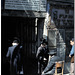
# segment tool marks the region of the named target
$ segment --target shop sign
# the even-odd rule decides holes
[[[5,0],[5,9],[9,9],[18,10],[26,10],[39,11],[46,11],[46,0]]]
[[[52,9],[51,20],[51,25],[62,26],[70,27],[68,26],[74,26],[74,11],[71,9],[58,9],[54,8]]]

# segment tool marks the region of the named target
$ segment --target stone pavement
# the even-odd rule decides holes
[[[70,62],[65,62],[64,65],[64,74],[62,75],[71,75],[69,74],[70,72]]]
[[[71,75],[69,74],[62,74],[65,75]]]

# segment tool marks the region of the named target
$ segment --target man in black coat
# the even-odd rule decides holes
[[[47,65],[43,72],[42,71],[42,75],[53,75],[55,72],[55,62],[60,61],[61,61],[61,58],[58,56],[56,56],[56,52],[54,50],[50,52],[49,53],[50,57],[51,56],[50,60]]]
[[[10,66],[10,75],[16,75],[18,71],[19,71],[21,67],[21,63],[19,62],[23,62],[21,60],[21,55],[20,55],[22,47],[20,45],[18,40],[14,40],[11,47],[8,48],[8,53],[7,51],[6,57],[9,58]]]
[[[48,58],[48,51],[46,47],[47,46],[45,41],[42,41],[40,47],[38,48],[36,56],[38,60],[38,74],[41,75],[42,70],[41,72],[42,67],[44,67],[44,62],[42,61],[47,60],[48,60],[47,56]]]

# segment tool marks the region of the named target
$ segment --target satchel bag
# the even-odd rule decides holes
[[[71,59],[71,63],[74,63],[74,54]]]

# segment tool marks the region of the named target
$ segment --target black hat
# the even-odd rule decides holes
[[[74,40],[74,38],[72,38],[72,43]]]
[[[48,54],[51,55],[53,55],[57,53],[55,50],[50,50]]]
[[[41,44],[45,46],[46,44],[47,43],[41,42]]]
[[[20,39],[18,37],[14,37],[13,39],[13,43],[20,43]]]
[[[41,44],[47,44],[47,43],[46,39],[42,39],[41,42]]]
[[[18,40],[14,40],[13,43],[19,43],[19,41]]]

